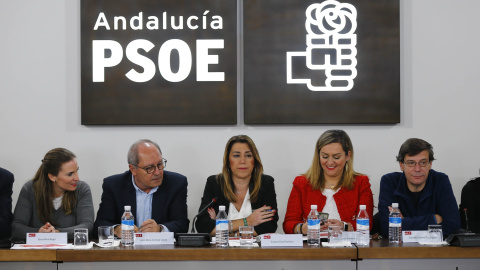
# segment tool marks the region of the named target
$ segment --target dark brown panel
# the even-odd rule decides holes
[[[237,90],[237,70],[236,66],[237,48],[237,5],[235,0],[210,0],[200,1],[178,0],[158,0],[154,1],[144,0],[133,1],[129,0],[81,0],[81,71],[81,122],[85,125],[169,125],[236,124],[237,118],[236,96]],[[112,67],[106,67],[103,81],[93,81],[93,41],[104,41],[111,40],[120,43],[123,53],[121,63]],[[224,40],[223,48],[209,48],[208,54],[218,56],[218,64],[209,64],[208,72],[224,72],[224,81],[197,81],[198,40]],[[134,82],[125,75],[132,69],[139,73],[144,73],[149,68],[132,62],[126,53],[128,45],[137,40],[147,40],[155,46],[150,50],[142,49],[134,50],[155,64],[153,78],[144,82]],[[168,81],[158,67],[165,66],[174,74],[187,65],[180,65],[180,59],[187,59],[190,53],[192,60],[188,76],[177,82]],[[94,30],[97,21],[106,22],[98,16],[103,12],[108,23],[110,30],[104,24]],[[126,31],[121,23],[115,30],[115,17],[125,17]],[[106,49],[100,59],[112,57],[112,50]],[[168,57],[159,57],[160,47],[169,52]],[[155,23],[153,16],[157,18],[159,29],[147,29]],[[181,40],[173,45],[173,50],[166,50],[168,44],[174,40]],[[217,29],[219,20],[217,16],[221,17],[222,29]],[[183,29],[176,29],[171,25],[179,26],[183,21]],[[177,44],[188,44],[187,51]],[[132,29],[142,24],[142,30]],[[140,11],[143,19],[140,24]],[[95,63],[100,63],[97,56]],[[212,27],[212,22],[217,25]]]
[[[368,0],[328,1],[343,4],[352,4],[355,8],[357,13],[356,24],[356,67],[357,74],[353,81],[353,87],[348,91],[311,91],[305,83],[287,83],[287,52],[302,52],[307,55],[306,9],[313,4],[320,4],[327,1],[295,0],[244,0],[244,17],[245,93],[245,124],[392,124],[400,122],[400,53],[399,0]],[[292,76],[296,79],[311,79],[313,85],[318,87],[326,86],[326,70],[312,70],[306,66],[306,56],[297,56],[292,58],[291,66]],[[326,47],[312,49],[312,61],[316,66],[325,63],[325,54],[336,53]],[[340,81],[334,81],[331,86],[341,86],[346,83]],[[352,24],[346,23],[344,32],[352,28]],[[336,75],[348,75],[348,69],[346,73]],[[352,53],[342,52],[347,55]]]

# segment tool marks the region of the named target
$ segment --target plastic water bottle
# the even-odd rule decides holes
[[[123,246],[133,246],[134,244],[134,217],[131,211],[131,206],[126,205],[128,206],[124,206],[125,211],[121,219],[121,227],[122,231],[121,234],[122,238],[121,241]]]
[[[366,210],[366,205],[360,205],[360,210],[358,214],[356,219],[357,237],[357,245],[365,246],[369,245],[369,240],[370,242],[369,235],[370,235],[369,218],[368,214]]]
[[[229,224],[228,217],[225,211],[225,206],[220,204],[219,208],[219,212],[216,218],[216,246],[219,247],[228,247],[229,229]]]
[[[308,216],[308,222],[307,241],[308,245],[317,246],[319,245],[320,241],[320,221],[319,214],[317,211],[317,205],[311,205],[311,210]]]
[[[389,215],[389,242],[392,243],[398,243],[402,241],[402,226],[401,213],[398,207],[398,203],[392,203],[392,209]]]

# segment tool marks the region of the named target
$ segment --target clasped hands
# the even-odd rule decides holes
[[[139,228],[135,225],[134,226],[134,232],[159,232],[163,231],[163,226],[159,224],[157,224],[155,220],[151,219],[147,219],[149,220],[144,221]],[[121,237],[121,225],[115,227],[114,234],[119,237]]]
[[[55,233],[60,231],[58,230],[56,230],[55,227],[48,222],[46,224],[41,227],[40,227],[38,232],[41,233]]]

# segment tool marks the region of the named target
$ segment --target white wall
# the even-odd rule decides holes
[[[186,175],[189,180],[188,202],[190,220],[198,209],[205,181],[208,176],[220,172],[225,143],[233,135],[246,134],[252,137],[259,149],[266,173],[275,177],[280,219],[278,232],[283,232],[281,227],[292,182],[295,176],[306,171],[310,164],[316,140],[326,129],[339,128],[346,130],[352,139],[355,149],[355,170],[369,175],[376,204],[378,200],[379,181],[382,174],[399,170],[395,157],[402,142],[409,137],[420,137],[433,144],[436,158],[433,168],[446,173],[450,176],[456,197],[459,202],[461,189],[467,180],[479,175],[479,136],[478,117],[480,113],[478,83],[480,70],[479,35],[480,18],[477,13],[480,8],[480,0],[401,0],[401,123],[397,125],[293,126],[197,126],[91,127],[80,125],[80,1],[50,0],[0,0],[0,166],[12,171],[15,175],[13,200],[15,205],[21,185],[33,176],[46,152],[55,147],[64,147],[73,151],[78,157],[81,179],[91,185],[96,212],[101,196],[101,184],[104,177],[127,170],[126,153],[131,143],[140,138],[149,138],[159,143],[168,162],[168,169]]]

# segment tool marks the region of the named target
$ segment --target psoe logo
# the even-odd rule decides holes
[[[306,11],[306,20],[305,25],[306,33],[306,51],[294,52],[296,51],[289,51],[286,56],[287,84],[306,84],[309,90],[314,91],[348,91],[352,89],[354,84],[353,80],[357,75],[356,65],[357,61],[356,57],[357,53],[356,47],[357,41],[355,31],[357,27],[357,13],[356,9],[353,5],[346,3],[340,3],[334,0],[327,0],[320,4],[315,3],[309,6]],[[292,64],[294,58],[298,58],[294,63],[302,63],[304,57],[305,67],[311,70],[310,77],[306,76],[302,77],[299,76],[293,77]],[[318,77],[325,78],[325,82],[318,82]]]

